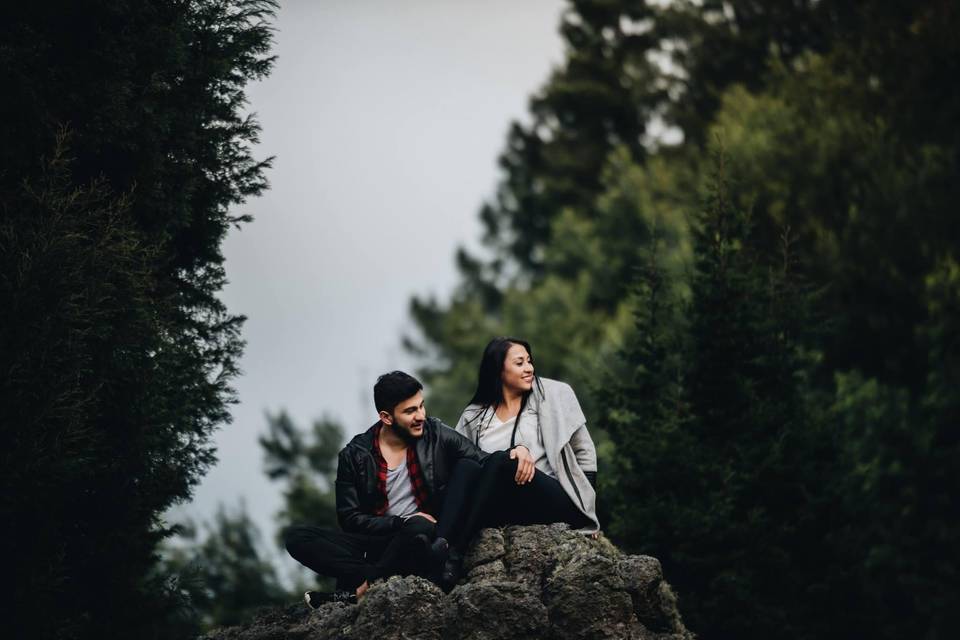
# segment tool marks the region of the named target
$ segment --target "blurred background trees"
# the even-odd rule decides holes
[[[686,622],[704,638],[947,637],[960,611],[956,536],[960,527],[957,400],[957,230],[952,223],[958,195],[960,96],[955,87],[960,47],[950,34],[960,23],[955,2],[572,2],[561,23],[567,57],[530,101],[530,123],[513,125],[501,161],[504,175],[494,199],[482,208],[485,251],[457,256],[462,283],[448,300],[414,299],[410,305],[418,330],[405,344],[422,358],[431,409],[453,422],[470,396],[481,347],[494,335],[517,335],[531,340],[540,373],[572,383],[601,442],[601,497],[607,533],[620,545],[659,557],[679,595]]]
[[[321,578],[300,566],[286,573],[282,568],[297,564],[291,560],[285,564],[277,562],[277,554],[284,555],[283,528],[296,523],[337,528],[334,483],[338,453],[345,443],[342,426],[327,418],[315,421],[308,432],[299,428],[284,410],[266,416],[266,432],[259,440],[264,459],[264,471],[269,479],[282,483],[283,506],[276,516],[275,546],[264,543],[260,530],[248,515],[244,504],[233,510],[221,506],[212,523],[195,524],[190,521],[178,527],[179,536],[170,541],[165,548],[164,572],[172,578],[172,588],[184,604],[171,619],[171,624],[184,635],[195,636],[203,630],[244,623],[259,608],[298,601],[307,589],[334,589],[333,581]]]

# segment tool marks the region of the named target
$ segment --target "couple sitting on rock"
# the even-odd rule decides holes
[[[399,370],[380,376],[373,389],[380,421],[350,441],[340,453],[335,487],[337,516],[342,532],[304,525],[293,526],[285,532],[286,548],[295,559],[316,573],[337,579],[333,593],[307,592],[305,599],[312,608],[331,601],[355,602],[363,596],[372,580],[398,574],[414,574],[429,578],[449,592],[460,577],[462,556],[470,540],[482,527],[564,522],[588,535],[600,531],[595,511],[596,451],[585,425],[585,417],[571,388],[564,383],[535,376],[531,349],[527,341],[497,337],[486,346],[481,361],[476,392],[454,430],[425,413],[421,382]]]

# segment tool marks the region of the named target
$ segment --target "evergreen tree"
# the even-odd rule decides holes
[[[167,552],[167,571],[177,576],[174,586],[182,594],[191,613],[183,622],[188,635],[196,636],[200,631],[241,624],[249,620],[257,609],[285,603],[296,599],[295,595],[286,591],[280,583],[274,565],[262,555],[260,531],[247,513],[245,505],[241,504],[233,513],[220,505],[212,523],[204,525],[205,535],[201,541],[196,527],[188,526],[182,528],[180,541]]]
[[[0,346],[4,368],[2,386],[5,494],[3,546],[16,550],[7,576],[17,596],[3,604],[6,626],[18,637],[167,636],[160,623],[170,605],[155,575],[157,543],[167,534],[159,516],[174,503],[188,499],[192,489],[215,459],[210,437],[215,427],[229,420],[230,382],[237,373],[242,318],[229,313],[216,296],[225,281],[220,244],[229,226],[247,219],[228,210],[266,187],[263,172],[268,163],[253,160],[249,147],[258,134],[255,120],[243,114],[245,84],[270,70],[268,22],[276,5],[269,0],[180,0],[169,3],[118,0],[90,5],[62,2],[6,6],[0,26],[0,77],[6,90],[0,118],[0,194],[3,210]],[[40,162],[64,125],[70,128],[69,155],[60,146],[50,161]]]
[[[462,280],[449,301],[413,298],[410,309],[418,334],[404,338],[405,346],[424,361],[419,373],[430,392],[430,401],[444,419],[455,419],[472,390],[475,361],[486,340],[496,334],[523,334],[536,343],[564,334],[553,327],[553,318],[576,316],[595,327],[557,351],[540,352],[548,375],[594,380],[595,363],[611,356],[631,313],[622,303],[632,286],[637,247],[648,241],[644,224],[635,224],[632,204],[624,217],[604,216],[598,203],[611,186],[604,178],[612,162],[623,165],[622,154],[655,179],[645,183],[658,207],[690,202],[699,182],[685,170],[695,164],[724,90],[733,83],[761,86],[770,50],[778,51],[785,60],[822,46],[821,28],[831,14],[813,2],[799,2],[786,7],[744,2],[715,3],[572,0],[559,25],[566,48],[564,61],[530,100],[531,124],[513,123],[500,159],[503,174],[494,199],[480,209],[487,255],[477,256],[460,249],[455,260]],[[516,320],[516,299],[552,290],[574,300],[563,308],[548,307],[537,319]],[[591,255],[558,264],[553,249],[570,241],[570,235],[592,227],[597,242]],[[672,150],[659,139],[665,127],[676,126],[688,146]],[[602,278],[582,278],[586,263],[595,269],[608,259],[611,267]],[[586,357],[575,348],[597,344],[595,357]]]
[[[181,605],[169,614],[167,626],[185,636],[192,636],[218,627],[242,624],[258,609],[298,600],[304,590],[318,588],[316,576],[302,567],[294,572],[286,583],[279,578],[284,563],[275,564],[276,556],[263,549],[259,530],[242,503],[234,512],[220,506],[212,521],[201,525],[205,535],[199,535],[197,527],[190,523],[177,527],[180,534],[164,547],[164,561],[160,576],[168,576],[169,589]],[[336,422],[326,419],[315,421],[310,432],[300,430],[283,410],[275,414],[267,414],[267,433],[259,438],[265,460],[265,473],[269,479],[285,483],[283,494],[284,506],[276,515],[275,537],[281,556],[286,554],[283,544],[283,529],[293,523],[336,528],[334,481],[338,454],[343,444],[343,430]],[[333,581],[320,579],[320,588],[333,589]]]
[[[642,265],[637,284],[634,332],[629,335],[625,347],[592,392],[602,409],[600,424],[610,436],[612,448],[604,458],[608,465],[601,476],[600,497],[607,532],[629,548],[635,548],[646,536],[650,523],[658,522],[671,529],[682,526],[672,494],[697,495],[696,491],[684,487],[697,480],[688,474],[685,467],[670,462],[687,456],[690,450],[685,423],[690,417],[684,394],[687,351],[686,303],[677,293],[669,271],[663,265],[663,242],[661,232],[654,227],[651,242],[645,246]],[[657,486],[650,482],[651,475],[657,478]]]
[[[337,529],[334,483],[339,452],[344,443],[344,432],[339,423],[327,418],[313,422],[311,431],[305,433],[296,426],[284,410],[274,415],[267,414],[268,433],[258,439],[264,453],[266,476],[272,480],[284,482],[286,486],[283,491],[284,507],[277,515],[279,545],[283,549],[282,530],[292,524],[307,524]]]
[[[794,259],[786,231],[780,249],[780,264],[752,248],[750,217],[731,202],[721,154],[706,205],[694,221],[694,266],[689,304],[671,295],[657,260],[656,241],[649,247],[647,267],[640,276],[636,331],[621,357],[623,370],[598,391],[605,411],[602,423],[612,438],[613,477],[606,486],[616,499],[610,532],[627,547],[658,556],[683,600],[688,623],[710,637],[765,637],[773,633],[803,638],[809,631],[793,621],[817,610],[814,594],[821,579],[808,561],[824,554],[816,542],[822,535],[815,517],[822,501],[818,484],[832,468],[816,414],[806,406],[804,381],[812,364],[801,349],[807,324],[810,292],[796,282],[791,270]]]
[[[4,196],[0,233],[0,315],[0,344],[5,372],[0,378],[5,444],[2,455],[4,532],[1,539],[13,553],[9,578],[16,587],[3,609],[8,629],[20,637],[80,636],[94,624],[104,625],[108,604],[119,629],[132,624],[133,608],[148,617],[159,615],[156,606],[143,598],[140,581],[150,568],[153,548],[163,533],[154,520],[169,502],[167,488],[179,465],[204,453],[192,439],[174,440],[152,414],[148,390],[165,382],[155,360],[163,346],[161,317],[169,301],[153,298],[150,260],[155,251],[129,221],[127,200],[113,196],[102,182],[76,188],[71,178],[65,136],[61,138],[43,176]]]

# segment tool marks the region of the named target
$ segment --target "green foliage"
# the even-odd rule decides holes
[[[82,587],[111,594],[122,611],[140,603],[139,581],[151,563],[150,551],[162,532],[154,527],[153,517],[170,503],[168,478],[183,460],[206,455],[196,438],[171,439],[150,412],[152,388],[164,383],[154,355],[163,348],[161,317],[169,301],[153,299],[150,260],[154,252],[128,220],[129,200],[115,198],[102,182],[79,188],[73,185],[63,137],[42,176],[5,195],[0,232],[0,298],[0,350],[4,355],[4,374],[0,379],[0,397],[4,406],[3,521],[17,525],[4,528],[3,543],[14,550],[11,579],[20,585],[10,609],[19,615],[7,619],[13,629],[43,637],[80,633],[97,609],[83,589],[70,602],[61,602],[64,592]],[[33,619],[29,611],[56,611]]]
[[[2,111],[0,258],[0,345],[5,373],[0,380],[4,439],[2,516],[5,526],[0,543],[16,551],[7,576],[17,596],[4,608],[6,627],[17,637],[168,636],[160,623],[173,605],[155,572],[157,543],[168,533],[158,518],[173,504],[184,500],[215,459],[210,437],[215,427],[228,421],[239,354],[241,317],[230,314],[216,296],[225,281],[220,244],[229,226],[246,219],[229,215],[228,208],[263,190],[266,163],[253,160],[248,146],[257,139],[257,122],[242,114],[244,84],[265,74],[271,65],[269,19],[276,4],[267,0],[209,0],[155,3],[118,0],[89,6],[68,2],[15,5],[0,23],[0,75],[5,89]],[[69,153],[60,130],[69,127]]]
[[[201,539],[194,525],[179,526],[179,537],[165,545],[163,567],[159,574],[174,577],[167,588],[180,606],[169,614],[167,626],[185,637],[223,626],[238,625],[250,619],[256,609],[296,601],[306,589],[333,589],[332,580],[319,578],[302,566],[288,577],[293,580],[282,581],[273,555],[263,549],[258,528],[242,504],[234,513],[220,507],[212,523],[204,523],[205,536]],[[276,543],[284,555],[283,529],[291,524],[306,524],[337,529],[334,483],[338,453],[343,445],[343,428],[329,418],[315,421],[309,433],[299,429],[282,409],[278,414],[266,414],[267,432],[258,439],[263,450],[266,476],[285,485],[283,492],[284,506],[276,516]]]
[[[561,22],[567,57],[531,100],[531,123],[512,128],[502,159],[504,174],[495,199],[480,211],[489,257],[458,256],[462,282],[448,301],[412,302],[420,334],[405,341],[423,359],[431,404],[455,418],[470,394],[480,349],[493,334],[518,334],[532,341],[540,374],[563,378],[577,389],[592,428],[600,432],[601,515],[616,543],[660,557],[689,624],[704,638],[946,637],[955,629],[960,602],[953,542],[960,524],[957,460],[957,291],[960,238],[951,214],[960,198],[960,94],[955,89],[960,13],[951,3],[733,2],[656,3],[572,1]],[[708,148],[716,139],[723,140],[722,172]],[[662,126],[675,126],[674,135],[657,138]]]
[[[195,527],[185,527],[181,533],[181,541],[167,550],[167,571],[178,576],[175,588],[181,593],[193,615],[184,619],[184,625],[195,637],[199,631],[240,624],[248,620],[257,609],[290,601],[295,598],[282,587],[273,564],[261,556],[260,533],[242,505],[233,513],[220,506],[212,524],[205,525],[206,534],[201,542]]]
[[[274,415],[267,414],[268,433],[258,439],[264,453],[266,475],[272,480],[284,482],[286,486],[283,491],[284,507],[277,515],[279,544],[282,549],[282,529],[292,524],[305,524],[333,528],[337,527],[334,484],[338,454],[344,443],[344,430],[339,424],[328,418],[315,421],[310,432],[306,434],[295,425],[284,410]]]
[[[818,534],[813,504],[831,460],[815,410],[805,404],[803,378],[808,362],[799,346],[812,293],[797,283],[787,234],[782,247],[771,247],[768,255],[752,250],[752,219],[730,201],[724,155],[719,152],[705,207],[694,219],[695,258],[688,303],[670,293],[663,269],[657,264],[657,243],[652,244],[638,302],[636,332],[623,354],[622,373],[599,390],[606,413],[601,421],[617,445],[612,454],[614,479],[608,486],[620,500],[613,512],[610,532],[635,549],[659,556],[679,593],[699,594],[684,609],[689,623],[719,638],[780,633],[793,638],[809,633],[784,613],[783,602],[817,588],[821,579],[814,564],[793,565],[800,553],[814,554],[803,540]],[[801,616],[812,615],[817,607],[806,597],[793,606]],[[639,496],[641,502],[628,509],[628,501]]]

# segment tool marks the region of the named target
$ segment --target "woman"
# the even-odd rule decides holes
[[[596,450],[585,424],[586,420],[573,391],[568,384],[535,376],[531,346],[525,341],[514,338],[498,337],[488,344],[481,359],[476,392],[455,428],[490,455],[465,486],[451,487],[433,549],[443,555],[449,553],[443,576],[444,583],[454,581],[459,571],[459,558],[470,538],[483,526],[566,522],[573,528],[595,536],[599,530],[595,507]]]
[[[509,460],[516,460],[515,482],[502,485],[503,492],[489,516],[499,524],[536,524],[564,522],[590,533],[599,530],[595,509],[596,450],[585,424],[586,420],[572,389],[565,383],[536,377],[530,344],[520,339],[500,337],[492,340],[485,349],[479,369],[477,388],[469,406],[463,412],[456,428],[487,453],[500,453],[491,459],[510,466]]]

